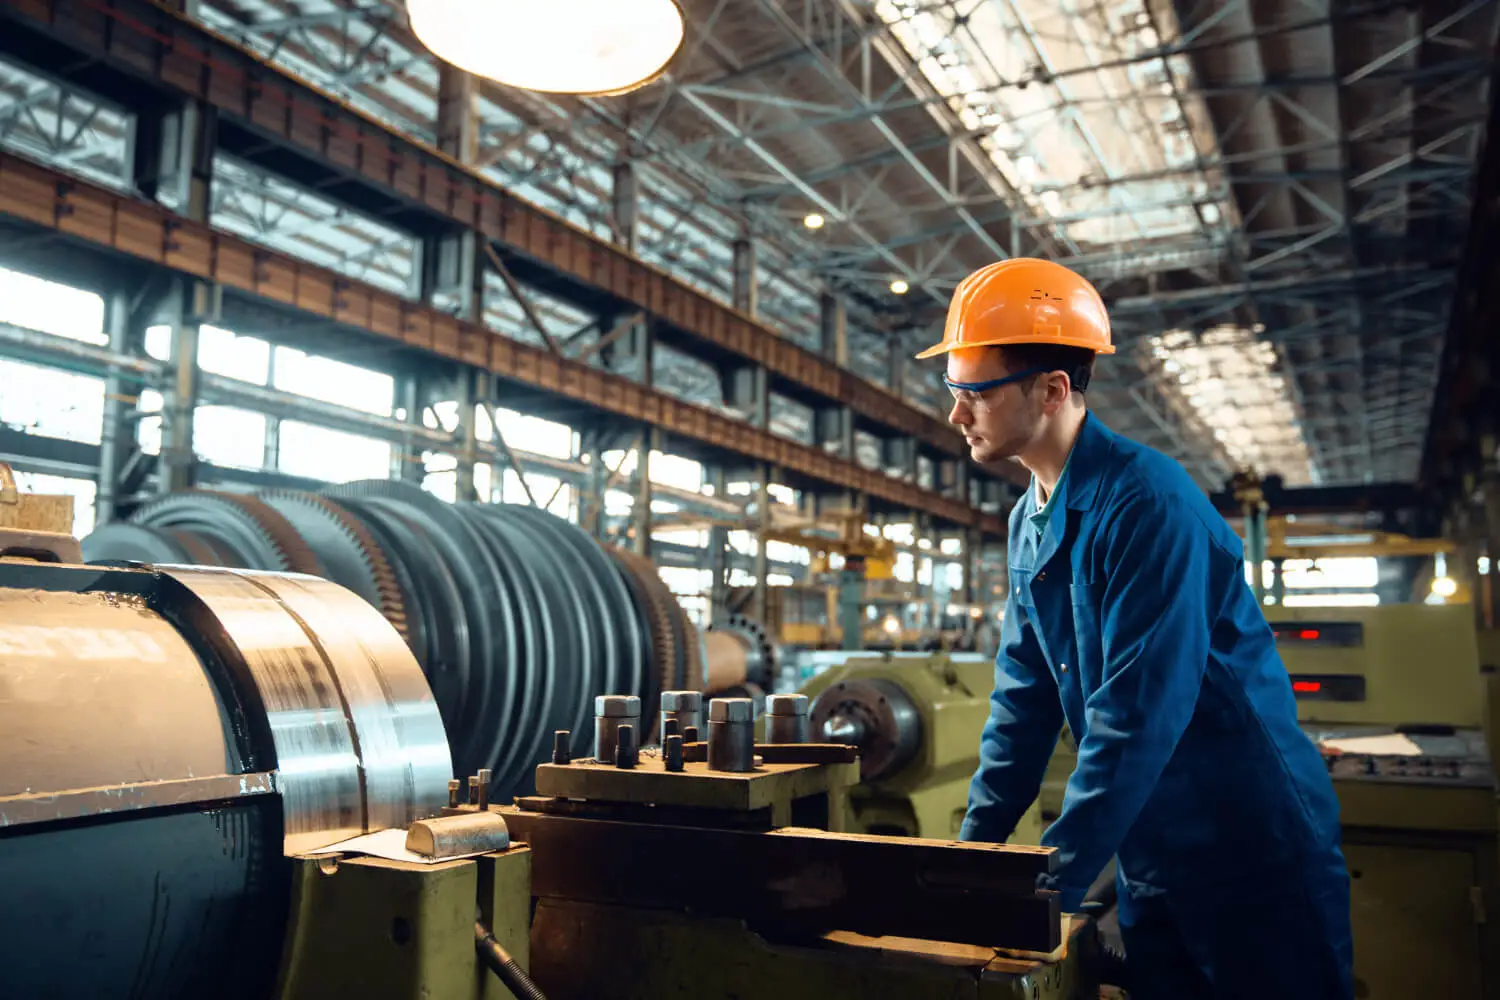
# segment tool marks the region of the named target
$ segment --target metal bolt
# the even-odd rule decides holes
[[[595,700],[595,739],[594,758],[603,763],[615,762],[616,735],[619,728],[629,724],[635,732],[640,730],[641,701],[639,697],[631,695],[600,695]]]
[[[700,729],[696,726],[685,726],[682,735],[685,743],[694,743],[699,742],[699,735]]]
[[[748,772],[754,769],[754,702],[747,698],[713,699],[709,706],[708,765],[710,770],[733,772]]]
[[[641,707],[640,697],[631,695],[601,695],[596,697],[595,704],[595,715],[601,717],[616,717],[639,716]]]
[[[676,735],[680,737],[681,733],[681,728],[678,718],[664,718],[662,725],[662,733],[664,738]]]
[[[695,690],[663,691],[660,697],[660,716],[662,732],[665,732],[665,724],[668,719],[676,719],[684,731],[689,726],[703,727],[703,693]]]
[[[450,808],[456,808],[459,803],[459,795],[462,784],[458,779],[449,779],[448,784],[448,804]]]
[[[806,695],[796,694],[776,694],[766,698],[766,742],[775,744],[809,743],[809,720],[810,701]]]
[[[616,733],[615,766],[619,768],[626,769],[633,768],[636,763],[636,751],[633,726],[627,724],[618,726]]]
[[[478,773],[478,789],[477,806],[482,811],[488,809],[488,799],[489,789],[492,779],[492,771],[488,769],[481,769]]]
[[[552,764],[567,765],[571,763],[571,755],[570,744],[571,734],[569,730],[557,730],[554,735],[554,745],[552,755]]]
[[[481,798],[480,785],[480,781],[477,775],[469,776],[468,783],[469,796],[468,799],[468,804],[477,805]]]
[[[683,738],[678,733],[666,736],[663,749],[665,770],[669,772],[680,772],[684,770]]]
[[[718,698],[710,701],[709,708],[709,718],[710,722],[718,721],[722,722],[753,723],[754,719],[754,701],[749,698]]]

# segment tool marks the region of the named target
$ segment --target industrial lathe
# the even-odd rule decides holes
[[[492,801],[493,775],[454,769],[452,746],[482,743],[477,734],[446,722],[430,671],[384,614],[350,589],[310,574],[166,564],[83,565],[76,541],[6,514],[17,498],[0,484],[0,997],[219,997],[263,1000],[659,996],[1093,998],[1096,945],[1090,920],[1058,914],[1055,897],[1034,885],[1055,862],[1051,850],[880,837],[843,832],[844,801],[859,776],[858,749],[809,741],[805,703],[772,697],[759,743],[750,699],[706,699],[699,690],[661,691],[652,707],[631,690],[595,696],[577,727],[556,727],[526,793],[505,806]]]

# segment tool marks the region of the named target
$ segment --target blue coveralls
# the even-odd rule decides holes
[[[1133,1000],[1193,1000],[1198,997],[1292,1000],[1345,1000],[1353,995],[1348,877],[1341,850],[1337,799],[1317,749],[1297,725],[1294,696],[1270,629],[1245,579],[1242,543],[1178,462],[1110,431],[1091,413],[1086,419],[1038,530],[1027,518],[1037,512],[1032,489],[1010,516],[1010,585],[992,702],[960,839],[1003,842],[1035,797],[1064,718],[1078,742],[1077,766],[1067,785],[1062,810],[1042,840],[1059,851],[1059,867],[1041,886],[1059,891],[1062,910],[1077,911],[1089,886],[1113,856],[1119,857],[1119,913]]]

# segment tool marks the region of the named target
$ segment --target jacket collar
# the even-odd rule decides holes
[[[1090,410],[1086,415],[1070,456],[1067,475],[1061,485],[1062,498],[1068,508],[1087,511],[1091,509],[1099,492],[1110,455],[1119,436],[1108,427]]]
[[[1087,413],[1067,462],[1066,470],[1049,502],[1062,505],[1067,509],[1086,511],[1091,509],[1100,489],[1104,470],[1117,437],[1091,413]],[[1046,521],[1035,558],[1035,568],[1040,571],[1060,549],[1066,528],[1066,517],[1051,516]],[[1029,510],[1035,510],[1035,484],[1033,480]]]

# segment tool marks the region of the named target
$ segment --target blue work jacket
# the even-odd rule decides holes
[[[1078,743],[1077,761],[1059,814],[1042,840],[1059,851],[1057,871],[1043,885],[1058,890],[1064,911],[1077,910],[1087,889],[1114,855],[1127,891],[1213,897],[1296,870],[1342,868],[1336,795],[1317,749],[1297,725],[1293,692],[1268,624],[1247,583],[1242,543],[1177,461],[1112,432],[1090,413],[1083,424],[1038,541],[1025,543],[1034,502],[1031,490],[1010,515],[1009,591],[991,705],[961,840],[1004,841],[1037,794],[1064,718]]]

